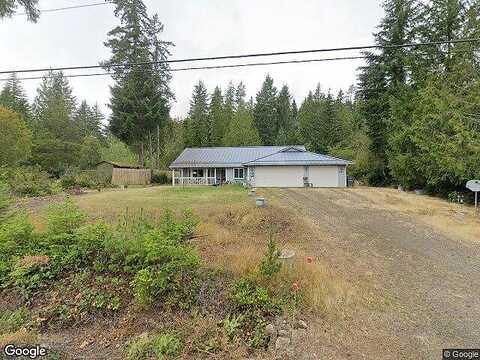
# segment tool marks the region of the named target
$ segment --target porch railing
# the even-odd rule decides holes
[[[214,185],[215,183],[215,177],[175,177],[174,182],[175,185]]]

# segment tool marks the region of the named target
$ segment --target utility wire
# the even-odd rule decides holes
[[[44,13],[61,11],[75,9],[90,7],[98,6],[102,5],[106,5],[113,4],[109,1],[106,1],[101,3],[83,4],[72,6],[57,8],[39,10],[40,13]],[[25,13],[17,13],[13,15],[15,16],[19,16],[28,15]]]
[[[196,70],[223,69],[228,68],[246,67],[255,66],[278,65],[283,64],[293,64],[304,63],[321,62],[332,61],[345,60],[364,59],[366,56],[353,56],[349,57],[340,57],[328,58],[316,59],[294,60],[287,61],[265,62],[238,64],[219,65],[207,66],[196,67],[174,68],[169,70],[173,72]],[[112,72],[105,72],[101,73],[79,74],[67,74],[63,77],[71,78],[80,77],[105,76],[115,74]],[[19,80],[33,80],[47,78],[52,78],[52,76],[45,76],[16,78]],[[8,81],[8,78],[1,78],[0,81]]]
[[[429,46],[447,44],[470,43],[479,42],[480,38],[474,38],[472,39],[462,39],[446,41],[437,41],[421,43],[415,43],[395,45],[377,45],[359,46],[317,49],[275,52],[265,53],[257,53],[237,55],[218,56],[210,57],[189,58],[135,63],[115,64],[110,64],[107,66],[98,65],[80,66],[56,67],[30,69],[10,70],[0,71],[0,74],[38,72],[89,69],[93,69],[106,67],[111,68],[116,68],[121,67],[126,68],[136,66],[159,64],[167,64],[188,62],[233,59],[274,56],[313,53],[329,52],[358,50],[381,49],[414,48],[424,46]]]

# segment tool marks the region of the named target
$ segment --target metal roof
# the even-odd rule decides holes
[[[293,149],[285,149],[285,150],[245,163],[245,165],[265,166],[268,165],[347,165],[352,164],[352,162],[345,160],[326,155],[319,154],[306,151],[300,151]]]
[[[241,147],[222,147],[200,148],[186,148],[170,166],[170,168],[209,167],[240,167],[244,165],[344,165],[351,164],[351,162],[329,156],[307,152],[303,145],[294,145],[292,146],[263,146]]]

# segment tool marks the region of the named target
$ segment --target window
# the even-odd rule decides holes
[[[204,170],[202,169],[193,169],[192,173],[192,177],[204,177]]]
[[[208,171],[207,176],[210,177],[214,177],[215,175],[215,169],[213,168],[208,168]]]
[[[234,171],[234,179],[243,179],[244,177],[244,169],[242,168],[235,168]]]

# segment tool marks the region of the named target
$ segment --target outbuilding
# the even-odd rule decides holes
[[[234,147],[186,148],[170,166],[172,170],[172,185],[217,185],[227,183],[240,183],[255,187],[345,187],[347,183],[347,166],[352,162],[331,156],[319,154],[307,151],[303,145],[295,145],[291,146],[270,146]]]
[[[101,161],[96,166],[96,173],[98,178],[102,181],[109,182],[115,185],[147,185],[151,183],[151,170],[142,168],[138,165],[122,164],[110,161]]]

